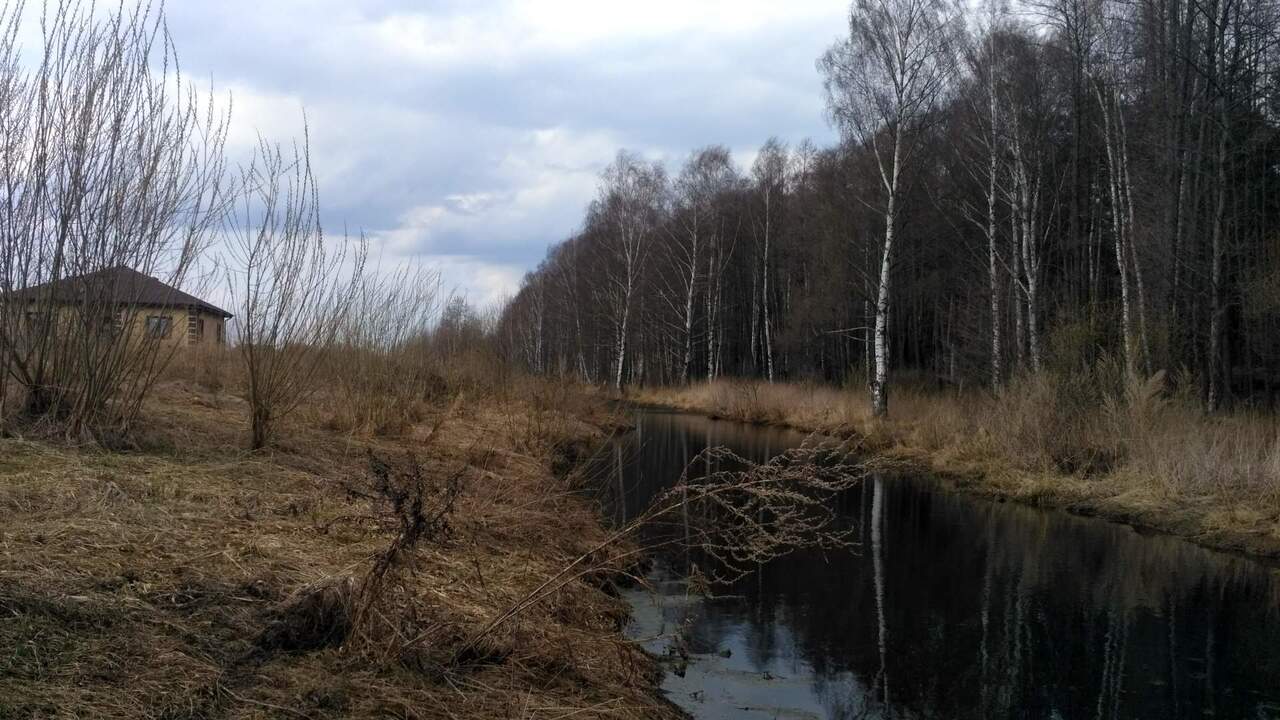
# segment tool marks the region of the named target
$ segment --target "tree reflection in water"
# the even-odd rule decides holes
[[[698,558],[683,557],[659,568],[668,597],[657,606],[635,596],[638,620],[686,627],[689,651],[704,655],[666,683],[674,699],[700,717],[797,717],[1054,718],[1140,718],[1221,717],[1280,718],[1280,582],[1274,569],[1162,536],[1146,537],[1125,526],[943,492],[925,480],[880,477],[841,497],[841,519],[856,526],[861,548],[851,552],[801,551],[765,566],[732,587],[716,589],[720,599],[683,602],[684,589],[674,578]],[[804,440],[796,433],[669,413],[641,412],[637,418],[642,431],[624,438],[607,465],[610,509],[633,513],[670,482],[707,443],[725,445],[758,462]]]

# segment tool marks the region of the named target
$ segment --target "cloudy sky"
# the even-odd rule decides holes
[[[445,282],[481,304],[500,300],[545,255],[546,247],[573,232],[595,191],[595,177],[621,147],[676,165],[695,147],[725,143],[744,164],[771,134],[789,142],[831,140],[815,58],[843,31],[847,0],[416,0],[168,0],[169,23],[187,76],[205,79],[234,98],[234,145],[243,152],[260,132],[283,141],[300,134],[303,107],[307,112],[326,225],[330,232],[363,229],[379,243],[384,261],[417,256],[441,267]]]

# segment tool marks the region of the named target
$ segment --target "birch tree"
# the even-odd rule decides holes
[[[720,204],[725,194],[731,191],[737,179],[728,149],[720,145],[694,151],[675,182],[676,198],[669,232],[670,242],[665,261],[668,267],[659,293],[675,318],[680,347],[680,383],[687,383],[692,367],[696,336],[697,298],[702,285],[714,281],[708,274],[713,268],[702,265],[721,244],[723,220],[720,216]],[[708,328],[713,343],[716,337]]]
[[[1027,343],[1032,371],[1042,370],[1044,355],[1042,337],[1042,278],[1044,271],[1044,248],[1047,225],[1044,219],[1046,198],[1055,188],[1047,185],[1049,137],[1057,110],[1054,99],[1056,95],[1044,70],[1046,65],[1039,58],[1040,48],[1034,39],[1024,34],[1009,35],[1009,66],[1004,91],[1004,128],[1008,162],[1006,191],[1012,214],[1011,227],[1014,249],[1018,256],[1014,278],[1025,308]]]
[[[1115,259],[1119,278],[1121,301],[1121,329],[1126,367],[1136,368],[1140,350],[1144,363],[1150,363],[1145,308],[1145,283],[1134,242],[1134,209],[1129,179],[1129,162],[1124,99],[1124,67],[1129,53],[1126,46],[1127,24],[1124,18],[1113,16],[1098,19],[1103,52],[1099,62],[1091,66],[1091,80],[1101,116],[1107,169],[1106,186],[1110,204]],[[1133,289],[1135,285],[1139,290],[1136,306],[1139,323],[1135,326]]]
[[[619,391],[622,386],[630,336],[633,329],[633,316],[654,235],[667,198],[666,175],[659,163],[647,163],[633,154],[622,151],[603,173],[599,198],[593,203],[592,214],[602,233],[603,273],[598,293],[613,326],[613,386]]]
[[[968,46],[968,63],[973,81],[972,91],[968,95],[968,114],[973,120],[973,131],[964,135],[965,147],[973,149],[961,161],[968,173],[983,190],[983,207],[979,208],[976,203],[961,203],[960,208],[966,220],[982,232],[986,247],[986,262],[990,327],[990,348],[989,381],[992,389],[999,389],[1003,380],[1003,336],[1002,291],[1007,259],[1000,251],[1000,204],[1002,193],[1002,175],[1006,166],[1004,97],[999,84],[1005,65],[1002,36],[1006,31],[1004,24],[1004,7],[994,0],[985,5],[985,22]]]
[[[850,11],[849,37],[830,48],[818,63],[825,76],[828,109],[845,138],[872,151],[879,175],[884,229],[880,257],[875,309],[874,364],[870,385],[872,413],[878,417],[888,414],[889,331],[893,259],[906,182],[906,172],[920,146],[924,129],[943,93],[953,66],[952,57],[958,25],[955,11],[941,0],[855,0]]]
[[[752,168],[752,173],[758,198],[758,205],[755,223],[760,259],[760,291],[758,304],[762,312],[761,335],[761,346],[764,363],[765,377],[772,383],[774,379],[774,348],[773,329],[774,325],[772,275],[773,238],[779,229],[785,195],[788,158],[787,149],[775,138],[771,138],[760,151]]]

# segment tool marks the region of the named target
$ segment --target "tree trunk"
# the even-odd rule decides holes
[[[766,192],[765,225],[763,249],[762,289],[761,296],[764,316],[763,325],[763,336],[766,366],[766,373],[768,381],[772,383],[774,379],[774,373],[769,288],[769,266],[770,244],[770,217],[771,211],[770,192]]]
[[[993,389],[1000,389],[1003,373],[1002,361],[1000,284],[999,279],[999,259],[997,245],[997,183],[998,155],[996,151],[995,127],[997,108],[997,103],[993,86],[991,93],[992,132],[989,165],[989,179],[987,200],[988,210],[987,224],[988,254],[988,266],[990,290],[991,332],[991,382]]]
[[[887,415],[889,402],[887,380],[889,365],[889,348],[887,340],[890,299],[891,258],[895,235],[896,205],[895,191],[890,189],[885,216],[886,227],[883,252],[880,267],[875,316],[874,341],[874,367],[871,385],[871,401],[873,416],[882,417]]]

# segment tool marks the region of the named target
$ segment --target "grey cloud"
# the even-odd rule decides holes
[[[368,230],[399,253],[449,257],[457,273],[479,272],[477,263],[502,270],[487,274],[486,284],[517,277],[541,258],[547,245],[573,232],[592,193],[591,177],[623,146],[678,162],[693,148],[713,142],[750,149],[768,137],[829,139],[814,58],[842,31],[843,2],[739,34],[708,29],[618,36],[542,45],[502,34],[502,2],[461,2],[249,0],[169,0],[168,13],[186,73],[237,89],[237,122],[270,125],[306,106],[311,120],[314,158],[321,176],[326,226]],[[443,50],[396,47],[399,32],[451,33],[453,29],[476,44],[441,42]]]

